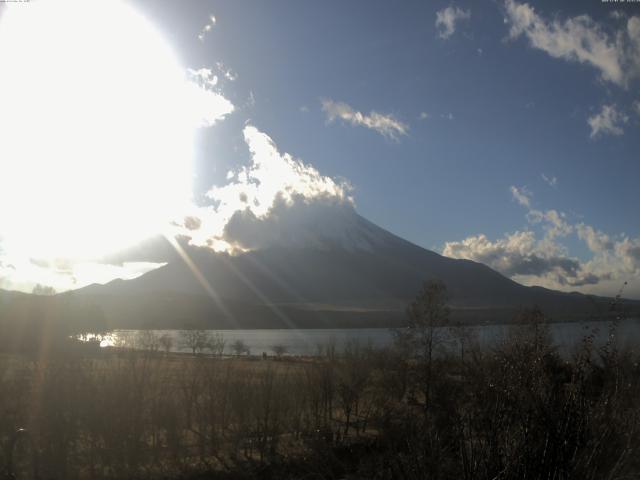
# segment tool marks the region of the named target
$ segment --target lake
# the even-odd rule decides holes
[[[237,340],[241,340],[249,348],[251,355],[272,354],[273,345],[284,345],[289,355],[315,355],[318,351],[318,346],[335,345],[337,351],[342,350],[347,343],[355,341],[363,345],[370,344],[376,347],[385,347],[393,341],[393,334],[389,329],[375,328],[363,329],[307,329],[209,330],[210,334],[221,334],[225,341],[225,354],[232,354],[231,345]],[[554,342],[562,352],[569,353],[586,335],[593,334],[597,346],[605,343],[614,324],[610,321],[589,321],[587,322],[558,323],[550,324],[550,331]],[[498,343],[508,335],[511,327],[507,325],[486,325],[482,326],[465,327],[466,335],[474,339],[480,346],[489,347]],[[619,348],[640,347],[640,319],[627,319],[619,322],[615,327],[615,337]],[[115,330],[105,337],[101,346],[123,345],[132,348],[140,348],[146,332],[137,330]],[[172,352],[190,352],[190,349],[182,346],[180,330],[150,330],[156,336],[169,335],[172,339]],[[451,339],[450,329],[440,327],[439,334],[444,338]]]

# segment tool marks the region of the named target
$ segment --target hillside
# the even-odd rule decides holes
[[[135,327],[180,328],[186,325],[202,325],[223,328],[349,327],[399,325],[404,317],[404,310],[425,280],[440,279],[447,285],[454,318],[466,322],[506,322],[520,309],[537,305],[555,320],[570,320],[610,314],[610,299],[522,286],[484,265],[472,261],[447,258],[402,239],[368,221],[351,209],[330,217],[330,228],[323,228],[323,218],[285,226],[271,245],[239,255],[213,252],[207,249],[188,247],[187,253],[202,276],[195,274],[183,259],[174,259],[166,265],[133,280],[117,280],[106,285],[91,285],[72,294],[90,298],[104,310],[109,323],[118,327]],[[627,308],[637,308],[638,302],[627,302]]]

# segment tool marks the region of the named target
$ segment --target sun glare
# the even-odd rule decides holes
[[[8,6],[0,18],[0,233],[4,245],[37,258],[82,258],[101,255],[129,245],[153,234],[162,233],[172,219],[177,218],[190,199],[192,175],[193,112],[184,100],[193,97],[193,90],[169,46],[144,17],[122,1],[76,1],[53,2],[37,1]]]

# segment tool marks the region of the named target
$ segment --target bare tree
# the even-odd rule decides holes
[[[272,346],[271,345],[271,349],[278,359],[281,359],[283,355],[284,355],[288,352],[288,348],[286,345],[280,344],[276,344]]]
[[[478,339],[477,331],[476,331],[470,326],[458,322],[455,324],[450,326],[448,330],[451,337],[452,345],[453,348],[459,349],[460,356],[460,360],[463,364],[465,361],[465,354],[469,351],[473,351],[474,346],[476,346]]]
[[[223,355],[226,344],[226,340],[224,338],[223,333],[217,332],[209,335],[208,343],[207,347],[212,355],[219,356],[219,357]]]
[[[132,331],[118,331],[113,337],[113,346],[118,349],[121,350],[129,349],[133,348],[135,341],[134,335]]]
[[[441,281],[426,281],[416,298],[408,307],[408,322],[406,328],[402,329],[397,332],[396,340],[416,362],[416,379],[422,394],[425,410],[430,401],[433,372],[434,354],[436,349],[447,340],[441,327],[446,327],[449,323],[449,308],[447,304],[447,297],[446,286]]]
[[[184,330],[180,331],[181,347],[190,349],[194,355],[201,353],[211,345],[211,336],[206,330],[196,329],[194,330]]]
[[[162,335],[161,335],[159,339],[159,343],[162,348],[167,355],[171,350],[173,346],[174,342],[173,337],[166,333]]]
[[[160,347],[160,339],[156,333],[150,330],[143,330],[139,331],[136,337],[136,343],[144,350],[154,352],[158,351]]]
[[[239,339],[238,339],[232,343],[232,349],[237,356],[239,356],[245,353],[250,355],[250,350],[243,340]]]
[[[365,389],[372,369],[371,360],[371,347],[364,348],[355,340],[350,340],[345,346],[343,354],[339,360],[339,367],[336,371],[337,381],[337,396],[345,417],[345,424],[344,435],[348,436],[352,418],[352,414],[358,417],[360,413],[360,409],[361,401],[365,393]]]

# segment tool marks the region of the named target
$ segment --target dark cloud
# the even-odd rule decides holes
[[[235,212],[224,227],[223,240],[242,249],[257,249],[275,246],[305,246],[323,244],[328,242],[343,243],[353,225],[354,210],[352,204],[342,199],[327,195],[309,199],[299,195],[295,195],[288,200],[281,197],[277,197],[267,215],[257,217],[250,208]]]
[[[201,227],[201,223],[202,223],[200,219],[194,216],[188,216],[184,218],[184,226],[187,230],[192,231],[197,230]]]
[[[553,256],[549,257],[542,257],[535,254],[521,255],[520,254],[502,258],[507,258],[508,268],[503,270],[504,274],[509,276],[520,275],[526,275],[543,276],[549,273],[561,271],[560,272],[569,277],[576,277],[582,268],[579,261],[570,258]]]
[[[580,278],[573,280],[569,280],[567,284],[571,286],[577,287],[589,285],[595,285],[603,281],[610,280],[613,276],[610,274],[598,275],[594,273],[587,273]]]

